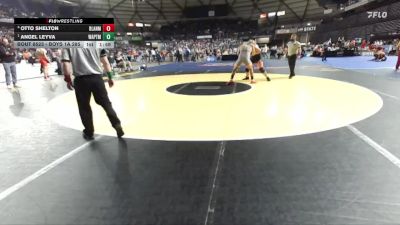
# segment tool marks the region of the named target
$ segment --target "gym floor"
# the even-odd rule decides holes
[[[68,91],[61,77],[53,76],[53,81],[45,81],[41,78],[21,80],[19,90],[7,90],[3,82],[0,91],[1,104],[0,109],[0,224],[67,224],[214,225],[322,224],[400,224],[400,112],[400,74],[388,65],[396,60],[392,56],[385,63],[371,62],[368,57],[330,59],[324,64],[319,59],[307,58],[297,61],[296,76],[289,81],[287,63],[283,60],[266,60],[267,70],[273,80],[267,83],[261,74],[256,74],[258,83],[250,86],[242,80],[243,73],[236,74],[237,85],[228,88],[221,82],[228,80],[232,63],[192,63],[170,64],[150,68],[146,71],[119,78],[109,93],[116,110],[121,116],[128,137],[120,140],[112,133],[107,120],[98,108],[94,110],[97,132],[95,140],[87,143],[82,137],[73,92]],[[261,114],[272,108],[276,109],[273,114]],[[27,68],[19,73],[31,73]]]

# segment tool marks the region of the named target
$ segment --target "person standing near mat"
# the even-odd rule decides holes
[[[290,72],[289,79],[290,79],[295,76],[295,66],[298,53],[299,55],[299,51],[301,48],[301,44],[297,41],[296,40],[297,36],[296,34],[292,34],[290,40],[287,44],[288,48],[287,52],[288,62],[290,70]]]
[[[8,89],[11,89],[11,81],[13,84],[14,88],[18,88],[21,87],[17,85],[16,61],[16,59],[15,48],[14,50],[6,37],[2,37],[1,39],[0,46],[0,60],[3,65],[5,72],[6,84]]]
[[[250,59],[252,63],[256,65],[259,71],[264,75],[268,82],[272,80],[268,77],[267,73],[264,68],[264,63],[262,59],[261,52],[262,52],[260,48],[256,43],[254,40],[250,40],[249,43],[253,48]],[[249,78],[249,70],[250,69],[246,68],[246,77],[242,80],[248,80]]]
[[[253,48],[249,43],[244,43],[239,47],[239,51],[238,58],[234,65],[234,68],[233,68],[230,80],[227,84],[230,85],[234,84],[233,79],[237,71],[240,67],[242,63],[244,64],[249,71],[250,75],[250,83],[256,83],[254,79],[253,72],[253,67],[252,63],[250,59]]]
[[[110,102],[104,82],[102,78],[103,68],[107,74],[109,88],[113,87],[114,83],[112,79],[113,75],[105,50],[86,48],[75,48],[71,49],[63,49],[61,58],[63,66],[64,75],[64,79],[67,84],[68,89],[73,90],[75,87],[75,93],[82,123],[84,127],[83,136],[86,140],[93,140],[94,131],[92,111],[90,103],[92,93],[96,103],[102,106],[106,113],[112,125],[116,131],[118,138],[121,138],[124,134],[120,121]],[[73,83],[71,77],[72,73],[75,77]]]
[[[322,52],[321,54],[322,58],[322,62],[326,62],[327,60],[327,58],[328,46],[324,44],[321,50]]]

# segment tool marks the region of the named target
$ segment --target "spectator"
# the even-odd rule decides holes
[[[271,46],[270,57],[273,58],[271,57],[276,58],[277,58],[277,47],[275,44],[272,48]]]
[[[53,52],[53,58],[55,62],[56,60],[57,65],[57,69],[55,71],[58,75],[62,75],[62,71],[61,58],[61,49],[57,49]]]
[[[156,60],[156,51],[153,49],[150,50],[152,63],[153,62],[157,61]]]
[[[268,57],[267,56],[268,51],[268,47],[266,44],[262,49],[262,56],[265,58],[270,58]]]
[[[283,48],[281,47],[279,47],[276,52],[279,60],[280,58],[281,60],[281,58],[284,54]]]
[[[327,61],[327,55],[328,49],[327,45],[324,45],[324,46],[321,50],[322,61],[324,62]]]
[[[6,82],[7,88],[11,89],[11,82],[13,83],[14,88],[18,88],[20,87],[17,83],[16,62],[15,64],[16,51],[15,50],[9,42],[8,38],[3,37],[1,41],[2,41],[0,45],[0,58],[4,68],[5,72]],[[11,76],[12,76],[12,80],[11,81]]]
[[[161,55],[159,51],[156,51],[156,60],[158,63],[159,66],[161,63],[161,59],[162,59]]]
[[[23,58],[27,63],[28,61],[31,57],[32,56],[30,52],[28,50],[24,50],[23,53]]]

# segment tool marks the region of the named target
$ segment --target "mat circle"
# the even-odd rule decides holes
[[[214,82],[198,82],[184,83],[171,86],[167,88],[167,91],[172,93],[186,95],[208,95],[206,96],[215,95],[224,95],[238,93],[246,91],[251,89],[250,85],[243,83],[236,83],[228,86],[226,82],[220,82],[216,81]]]

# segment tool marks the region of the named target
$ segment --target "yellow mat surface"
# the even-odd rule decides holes
[[[379,111],[383,103],[381,98],[373,92],[363,87],[348,83],[328,79],[304,76],[297,76],[289,81],[287,75],[269,74],[273,81],[267,82],[258,73],[257,82],[250,90],[234,94],[210,96],[192,96],[171,93],[165,90],[170,86],[182,83],[210,81],[225,81],[229,80],[229,74],[189,74],[183,75],[160,76],[117,81],[114,87],[108,90],[110,98],[117,113],[120,118],[127,137],[132,138],[159,140],[197,141],[218,140],[235,140],[269,138],[306,134],[338,128],[364,119]],[[46,110],[51,119],[64,126],[79,130],[83,129],[80,119],[74,93],[72,91],[57,97],[48,103]],[[111,126],[102,108],[96,104],[92,97],[92,106],[94,117],[95,133],[115,136],[115,131]],[[241,79],[244,74],[237,74],[237,79]]]

